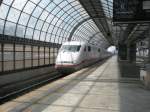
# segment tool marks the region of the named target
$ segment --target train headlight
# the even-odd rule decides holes
[[[75,62],[76,61],[71,61],[68,63],[74,64]]]
[[[76,61],[73,61],[73,64],[76,64]]]

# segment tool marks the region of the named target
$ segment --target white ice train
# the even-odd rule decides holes
[[[74,41],[69,41],[71,42],[66,42],[63,44],[62,45],[59,51],[58,55],[56,59],[55,68],[59,71],[63,73],[68,73],[69,71],[69,73],[77,70],[89,65],[90,64],[91,64],[97,61],[105,58],[111,56],[111,53],[108,52],[102,48],[100,48],[96,46],[90,44],[86,42]]]

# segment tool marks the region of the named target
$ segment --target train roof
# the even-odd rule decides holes
[[[104,49],[104,48],[96,46],[97,45],[93,45],[87,42],[83,41],[69,41],[65,42],[61,45],[89,45],[97,48]]]
[[[83,41],[69,41],[62,44],[65,45],[83,45],[87,43]]]

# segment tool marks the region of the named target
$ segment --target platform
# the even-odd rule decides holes
[[[118,57],[114,56],[109,59],[98,63],[89,67],[85,68],[70,75],[48,84],[37,89],[24,95],[5,103],[0,106],[0,112],[150,112],[150,91],[144,89],[142,85],[139,80],[140,79],[134,78],[122,78],[120,73],[120,68],[118,67],[117,58]]]

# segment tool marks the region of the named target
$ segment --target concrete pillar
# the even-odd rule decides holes
[[[142,81],[147,89],[150,89],[150,31],[149,33],[149,49],[148,47],[149,51],[148,58],[148,62],[146,63],[144,72],[142,74],[142,71],[140,75],[142,80]]]
[[[121,77],[132,78],[139,78],[140,76],[140,71],[138,65],[137,67],[135,63],[132,63],[135,61],[136,57],[136,45],[132,44],[132,45],[121,44],[120,46],[119,44],[119,50],[118,55],[119,55],[118,59],[119,57],[119,65],[120,73]]]
[[[127,45],[125,44],[118,44],[118,56],[119,60],[127,60]]]
[[[132,44],[128,45],[127,55],[129,63],[130,62],[135,62],[136,60],[136,44]]]
[[[149,90],[150,88],[150,32],[149,34],[149,53],[148,58],[149,56],[148,60],[148,64],[146,66],[146,72],[147,72],[145,80],[145,85]]]
[[[149,51],[148,58],[149,56],[148,61],[150,64],[150,33],[149,35]]]

